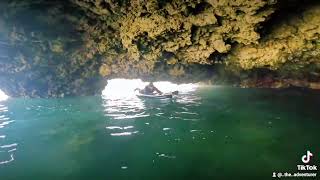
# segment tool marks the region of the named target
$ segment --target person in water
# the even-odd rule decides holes
[[[135,89],[140,91],[138,92],[142,94],[154,95],[155,93],[162,94],[163,94],[160,90],[153,85],[153,82],[151,82],[143,89],[137,89],[139,88]]]

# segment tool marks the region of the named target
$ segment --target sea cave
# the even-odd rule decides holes
[[[175,1],[158,0],[138,1],[123,0],[119,1],[105,0],[23,0],[3,0],[0,4],[0,88],[11,97],[56,97],[90,95],[100,93],[110,78],[140,78],[147,81],[158,81],[169,80],[176,83],[205,82],[211,84],[225,84],[246,87],[280,88],[297,87],[319,89],[320,65],[319,37],[320,5],[318,1],[282,0],[263,0],[253,1],[247,0]]]
[[[41,180],[134,179],[141,180],[236,179],[307,178],[319,176],[319,148],[320,66],[320,0],[0,0],[0,180],[19,180],[24,179]]]

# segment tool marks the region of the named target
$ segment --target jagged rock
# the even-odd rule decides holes
[[[320,5],[318,1],[282,0],[178,0],[174,1],[158,0],[53,0],[49,3],[45,0],[1,0],[0,5],[0,52],[4,55],[0,57],[0,88],[12,96],[51,97],[58,97],[76,95],[87,95],[99,92],[106,85],[105,78],[121,77],[153,79],[169,79],[180,82],[216,79],[215,82],[226,80],[234,83],[240,80],[243,87],[283,87],[290,83],[277,83],[279,79],[293,79],[291,83],[312,88],[318,86],[309,82],[317,83],[320,79]],[[261,69],[268,69],[270,76],[266,77]],[[290,8],[290,13],[280,13]]]
[[[310,64],[320,64],[320,24],[320,5],[314,5],[304,10],[301,14],[289,16],[288,18],[281,21],[281,24],[274,25],[271,32],[257,44],[245,45],[241,44],[234,48],[232,53],[230,53],[228,64],[239,67],[246,70],[257,68],[268,68],[274,70],[282,69],[285,64],[300,64],[299,70]]]

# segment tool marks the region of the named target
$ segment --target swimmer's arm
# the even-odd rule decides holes
[[[162,94],[163,94],[158,88],[154,87],[154,89],[157,93]]]

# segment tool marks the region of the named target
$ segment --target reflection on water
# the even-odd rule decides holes
[[[8,99],[9,98],[1,89],[0,91],[0,101],[4,101]]]
[[[14,120],[11,120],[8,116],[8,108],[4,105],[0,104],[0,165],[7,164],[13,161],[14,161],[14,154],[17,149],[18,144],[16,143],[10,143],[8,135],[5,134],[5,129],[9,127],[10,124],[14,122]]]
[[[192,92],[190,89],[188,91],[182,92],[176,97],[171,99],[144,99],[136,96],[122,97],[124,98],[108,96],[103,96],[103,106],[105,110],[105,116],[110,118],[111,120],[107,122],[106,128],[111,136],[128,136],[140,133],[140,131],[132,125],[133,121],[140,120],[144,119],[145,120],[149,117],[171,120],[197,121],[201,119],[196,109],[197,107],[201,105],[201,97],[195,93],[195,88]],[[164,131],[171,129],[169,128],[164,128]],[[146,122],[145,124],[147,125],[150,123]]]
[[[148,83],[137,79],[126,80],[124,79],[114,79],[108,81],[108,84],[102,94],[104,111],[106,116],[112,119],[107,122],[107,129],[111,136],[128,136],[136,134],[140,132],[137,128],[130,126],[135,120],[145,119],[149,117],[156,117],[162,119],[174,119],[195,121],[199,119],[198,113],[192,110],[193,107],[198,107],[201,103],[201,98],[194,94],[199,85],[192,84],[181,84],[179,85],[168,82],[154,82],[155,86],[159,88],[163,92],[168,93],[174,91],[179,90],[179,96],[172,99],[142,99],[136,96],[134,92],[136,88],[142,88]],[[148,125],[148,122],[144,123]]]
[[[320,94],[286,95],[274,97],[273,91],[221,88],[201,88],[196,91],[181,92],[176,98],[163,100],[159,99],[140,99],[135,96],[127,97],[112,96],[102,97],[83,97],[56,99],[32,99],[12,98],[6,102],[1,102],[0,111],[0,179],[22,180],[27,179],[36,180],[75,179],[79,180],[96,179],[150,179],[154,180],[173,179],[233,179],[234,173],[245,179],[264,179],[258,177],[270,177],[275,169],[284,170],[296,167],[297,162],[301,162],[301,155],[308,150],[314,153],[320,152],[318,142],[320,121],[318,112]],[[242,162],[255,165],[249,168],[242,166]]]
[[[114,118],[115,119],[129,119],[148,116],[148,114],[145,114],[145,106],[143,102],[137,97],[125,98],[114,99],[110,99],[105,97],[105,100],[103,106],[105,107],[105,111],[107,115]]]

